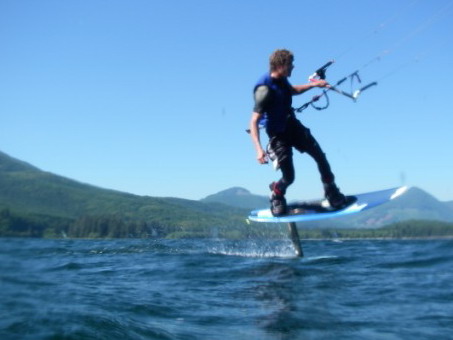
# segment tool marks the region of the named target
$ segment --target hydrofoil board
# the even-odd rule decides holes
[[[301,201],[288,204],[288,214],[281,216],[273,216],[269,208],[255,210],[250,213],[248,219],[252,221],[259,222],[288,223],[310,221],[343,216],[360,212],[382,204],[402,195],[407,189],[407,187],[398,187],[389,189],[359,194],[345,197],[347,198],[345,205],[337,209],[331,208],[326,200]]]

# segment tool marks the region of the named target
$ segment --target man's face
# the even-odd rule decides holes
[[[279,73],[284,77],[290,77],[293,69],[294,69],[294,66],[292,61],[291,63],[280,67]]]

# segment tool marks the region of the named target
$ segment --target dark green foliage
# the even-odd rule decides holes
[[[408,220],[391,225],[383,228],[383,230],[390,232],[391,237],[398,238],[403,238],[432,237],[440,237],[453,236],[453,223],[450,223],[438,221],[414,220]]]
[[[0,209],[0,236],[31,237],[65,237],[65,232],[69,227],[73,220],[64,218],[52,216],[35,214],[22,214],[11,212],[8,208]]]
[[[430,238],[453,237],[453,223],[447,222],[424,220],[409,220],[407,221],[395,223],[378,229],[324,229],[320,230],[306,229],[299,230],[299,234],[301,238],[310,239],[327,239],[344,238],[348,239],[365,238]]]
[[[57,236],[66,235],[70,237],[135,237],[164,236],[176,232],[200,232],[213,226],[236,227],[245,225],[246,209],[233,208],[217,203],[204,203],[197,201],[173,198],[144,197],[96,187],[42,171],[26,163],[14,159],[0,152],[0,207],[15,212],[9,219],[0,220],[0,236]]]

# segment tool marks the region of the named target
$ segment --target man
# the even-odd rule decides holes
[[[274,216],[280,216],[286,214],[286,203],[285,194],[287,189],[293,182],[295,178],[295,173],[292,156],[292,147],[302,153],[306,152],[316,161],[324,188],[326,197],[332,207],[338,208],[345,204],[345,197],[339,190],[335,183],[335,178],[324,153],[319,145],[308,129],[297,120],[292,105],[292,96],[303,93],[314,87],[329,87],[328,83],[324,80],[314,81],[304,85],[291,85],[288,80],[294,67],[293,65],[294,57],[290,51],[284,49],[274,51],[270,57],[270,71],[261,78],[255,86],[254,91],[255,104],[250,123],[250,132],[257,154],[257,159],[260,164],[266,164],[268,156],[261,145],[259,127],[261,119],[266,119],[266,131],[269,137],[269,144],[268,149],[270,157],[275,158],[282,173],[282,178],[276,182],[270,183],[271,197],[271,210]]]

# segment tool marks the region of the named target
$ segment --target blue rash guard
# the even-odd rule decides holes
[[[261,105],[255,105],[255,112],[257,112],[264,115],[266,122],[266,132],[271,136],[276,134],[283,133],[286,129],[289,117],[294,117],[294,113],[292,107],[292,87],[287,78],[276,79],[271,77],[269,72],[258,81],[254,88],[254,92],[261,86],[267,86],[270,91]]]

